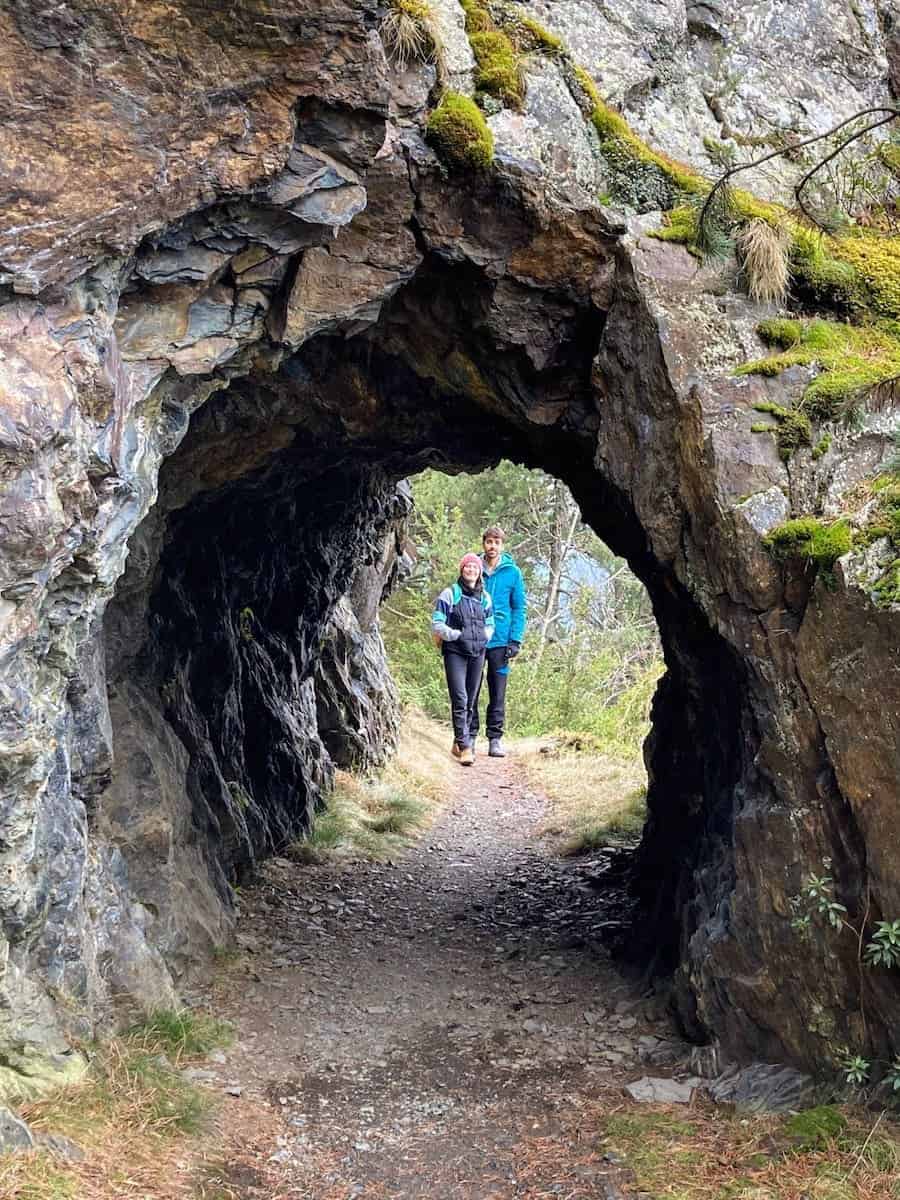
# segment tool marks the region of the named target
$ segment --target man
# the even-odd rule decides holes
[[[505,718],[505,700],[509,671],[509,663],[519,652],[525,627],[527,598],[522,574],[510,555],[502,550],[506,534],[500,527],[492,526],[483,533],[483,585],[493,601],[494,632],[487,644],[486,657],[489,700],[486,717],[486,730],[489,742],[489,756],[505,758],[506,754],[502,744]],[[479,691],[475,697],[473,738],[478,728],[478,710]]]

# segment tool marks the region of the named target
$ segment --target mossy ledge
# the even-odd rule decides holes
[[[452,169],[474,171],[487,169],[493,161],[494,147],[493,136],[480,109],[470,98],[455,92],[447,92],[428,120],[426,132],[427,141],[432,145],[442,160]]]
[[[522,107],[525,94],[524,82],[516,49],[506,32],[496,26],[489,9],[475,0],[461,0],[465,16],[467,35],[476,61],[475,84],[477,93],[493,97],[507,107],[518,110]]]
[[[807,299],[850,314],[865,313],[900,321],[900,238],[882,235],[864,229],[853,229],[841,236],[832,235],[803,224],[778,204],[760,200],[748,192],[736,189],[730,196],[733,223],[737,228],[755,218],[787,231],[789,268],[793,287]],[[663,227],[653,234],[658,239],[682,243],[697,252],[699,208],[685,202],[666,213]],[[704,179],[705,191],[711,186]]]
[[[821,370],[805,389],[800,405],[806,417],[818,421],[830,421],[850,416],[863,401],[867,393],[900,375],[900,323],[886,320],[857,325],[819,319],[777,318],[761,322],[757,328],[760,338],[780,351],[768,357],[752,361],[737,368],[736,374],[776,375],[793,366],[818,366]]]
[[[764,539],[764,543],[780,560],[801,559],[820,569],[830,570],[837,560],[852,549],[853,537],[849,522],[844,518],[828,523],[814,516],[806,516],[787,521],[773,529]]]

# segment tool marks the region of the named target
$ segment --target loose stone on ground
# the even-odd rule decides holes
[[[612,912],[626,902],[613,880],[604,893],[590,885],[596,861],[556,859],[538,835],[545,801],[521,786],[514,761],[483,760],[424,839],[395,864],[364,862],[300,866],[286,859],[273,859],[242,893],[241,963],[222,975],[211,998],[217,1012],[237,1023],[238,1042],[201,1069],[228,1094],[263,1100],[279,1113],[285,1126],[270,1159],[310,1199],[372,1196],[475,1198],[567,1194],[590,1177],[591,1195],[627,1196],[624,1175],[604,1157],[599,1133],[583,1130],[585,1106],[604,1098],[621,1106],[624,1085],[641,1074],[645,1061],[685,1074],[690,1050],[659,1015],[660,1005],[614,966],[603,938]],[[653,1080],[680,1093],[696,1081]]]

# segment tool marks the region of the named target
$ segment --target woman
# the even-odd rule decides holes
[[[486,647],[494,632],[494,624],[491,597],[482,587],[482,561],[478,555],[470,553],[463,556],[459,565],[459,577],[456,583],[442,591],[434,604],[432,616],[432,629],[436,642],[441,646],[450,698],[454,738],[452,752],[462,765],[472,765],[474,758],[474,731],[477,727],[476,703],[482,674]]]

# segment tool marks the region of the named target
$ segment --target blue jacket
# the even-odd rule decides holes
[[[485,588],[477,596],[467,596],[457,582],[442,591],[434,603],[432,615],[432,633],[441,639],[443,651],[475,658],[482,654],[494,633],[491,596]]]
[[[483,573],[483,586],[492,598],[495,627],[493,635],[488,644],[488,649],[507,645],[511,642],[521,643],[524,633],[526,620],[527,598],[522,573],[508,553],[504,552],[493,574]]]

